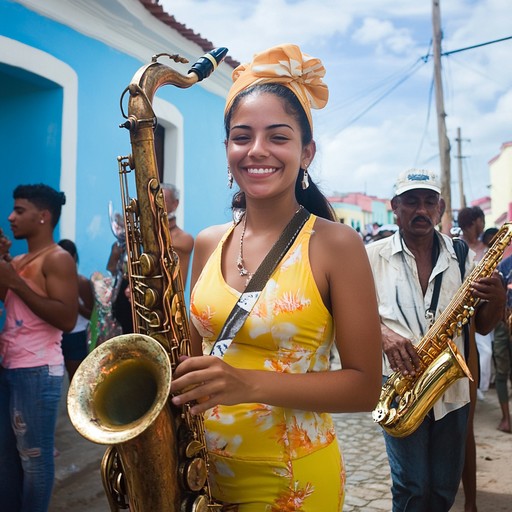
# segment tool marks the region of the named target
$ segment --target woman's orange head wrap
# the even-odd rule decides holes
[[[225,114],[229,111],[234,100],[240,92],[256,84],[273,83],[279,83],[290,89],[296,96],[300,102],[308,118],[312,131],[313,127],[311,112],[311,108],[322,109],[328,102],[328,87],[321,79],[325,74],[325,68],[320,60],[302,53],[298,46],[290,44],[283,44],[269,49],[255,55],[251,63],[239,65],[232,73],[233,84],[226,99]]]

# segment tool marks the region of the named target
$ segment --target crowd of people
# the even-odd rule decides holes
[[[417,348],[442,313],[452,307],[455,294],[489,248],[496,229],[486,230],[480,208],[461,209],[457,219],[463,234],[455,239],[437,230],[445,208],[439,177],[433,172],[411,169],[398,174],[391,206],[397,223],[364,239],[356,230],[337,222],[333,209],[310,175],[315,155],[312,110],[324,107],[329,99],[322,62],[289,43],[255,54],[253,61],[235,68],[224,114],[228,183],[237,187],[232,198],[233,222],[206,228],[195,239],[176,225],[177,188],[162,183],[171,234],[185,281],[192,252],[190,311],[192,356],[182,358],[173,376],[171,392],[174,405],[191,404],[191,414],[203,414],[210,462],[209,481],[214,498],[226,511],[285,510],[343,510],[346,473],[331,414],[374,410],[385,381],[397,374],[414,381],[427,364]],[[72,240],[54,241],[54,231],[66,196],[46,185],[21,185],[14,190],[14,208],[8,218],[14,238],[27,241],[27,253],[11,257],[9,237],[0,235],[0,299],[4,304],[4,325],[0,335],[0,483],[2,511],[44,512],[49,508],[54,476],[54,433],[65,369],[70,379],[89,351],[88,324],[96,308],[94,282],[78,273],[78,250]],[[413,431],[401,437],[382,429],[391,472],[393,512],[449,512],[461,481],[464,485],[466,512],[476,512],[476,469],[473,421],[477,392],[485,393],[494,379],[502,414],[498,430],[511,432],[508,385],[511,378],[512,255],[489,275],[477,276],[468,292],[478,305],[469,327],[452,336],[453,350],[465,360],[475,381],[460,377],[441,394]],[[116,289],[112,310],[124,333],[134,331],[123,243],[114,242],[107,265]],[[338,351],[342,368],[330,369],[330,351]]]
[[[27,252],[14,257],[10,255],[11,240],[4,232],[0,232],[0,300],[3,304],[3,327],[0,333],[0,476],[1,510],[7,512],[47,512],[53,489],[55,467],[54,459],[59,453],[55,445],[55,429],[61,401],[65,372],[70,382],[81,363],[91,350],[91,332],[89,323],[99,304],[94,281],[78,273],[79,258],[76,243],[64,238],[55,243],[54,232],[66,200],[65,195],[45,184],[19,185],[13,192],[14,206],[8,218],[13,238],[27,241]],[[162,184],[166,208],[169,213],[169,229],[176,238],[176,251],[187,266],[193,246],[193,237],[177,227],[174,213],[179,201],[177,189],[170,185]],[[133,332],[130,301],[124,289],[117,288],[116,296],[111,298],[119,307],[109,309],[113,317],[111,321],[118,322],[122,327],[119,332]],[[116,242],[107,265],[108,277],[113,289],[117,280],[127,282],[123,251]],[[94,321],[110,321],[96,316]],[[121,261],[112,263],[115,255]]]

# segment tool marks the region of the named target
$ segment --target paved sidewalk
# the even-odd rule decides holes
[[[345,512],[364,512],[391,511],[391,503],[390,488],[391,482],[383,438],[379,428],[372,421],[367,413],[335,415],[338,435],[344,454],[347,473]],[[477,401],[474,426],[477,451],[477,500],[478,512],[512,512],[512,435],[498,431],[496,428],[501,417],[501,413],[495,390],[491,388],[486,394],[484,400]],[[461,487],[451,512],[464,512],[464,495]]]
[[[382,435],[378,426],[373,423],[369,413],[334,415],[337,430],[344,456],[347,472],[345,512],[374,512],[391,511],[389,470]],[[104,448],[85,440],[72,428],[63,405],[58,423],[56,441],[60,454],[56,459],[56,483],[50,512],[105,512],[109,510],[102,486],[99,468]],[[478,464],[478,512],[512,512],[512,473],[509,466],[512,455],[512,435],[495,430],[501,416],[495,390],[488,390],[484,401],[477,402],[475,422]],[[461,491],[451,512],[463,512],[463,496]]]

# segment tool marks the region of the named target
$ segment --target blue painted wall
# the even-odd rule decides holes
[[[1,220],[0,224],[6,234],[10,234],[6,220],[13,206],[12,192],[18,184],[45,183],[55,188],[59,189],[61,158],[62,111],[63,93],[62,88],[44,78],[14,67],[0,64],[0,98],[2,98],[2,107],[0,111],[0,139],[2,143],[2,183]],[[23,252],[26,248],[26,242],[13,240],[12,254]],[[59,237],[59,226],[54,233]],[[26,145],[30,140],[30,146]]]
[[[39,15],[12,1],[0,0],[0,34],[51,54],[71,67],[78,76],[78,119],[76,193],[76,241],[80,256],[80,272],[88,276],[95,270],[104,270],[114,238],[108,220],[108,204],[111,199],[118,210],[121,205],[116,157],[131,152],[128,132],[117,125],[123,121],[119,107],[120,96],[136,71],[144,63],[66,26]],[[48,81],[29,76],[22,70],[1,64],[2,59],[0,54],[0,139],[2,143],[2,186],[0,190],[0,227],[10,234],[6,218],[12,207],[12,190],[17,184],[43,182],[58,188],[60,176],[60,137],[62,109],[62,88]],[[157,94],[177,107],[184,117],[185,203],[185,229],[195,236],[204,227],[229,220],[230,194],[226,186],[226,169],[222,120],[224,100],[196,85],[184,90],[173,87],[162,87]],[[14,254],[24,251],[26,246],[21,242],[15,246]],[[15,95],[23,93],[22,102]]]

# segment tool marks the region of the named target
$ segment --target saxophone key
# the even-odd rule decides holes
[[[144,291],[144,306],[149,309],[150,309],[156,306],[155,305],[159,304],[159,295],[157,291],[155,289],[151,288],[146,288]]]
[[[192,458],[196,456],[198,454],[205,448],[203,444],[197,440],[192,440],[192,441],[188,443],[185,450],[185,454],[187,458]]]
[[[163,314],[159,311],[154,310],[152,311],[151,311],[147,320],[148,320],[149,327],[152,329],[157,330],[162,326],[163,322]]]
[[[140,257],[139,263],[140,263],[141,272],[143,276],[148,277],[155,275],[156,271],[158,267],[158,260],[151,254],[147,253],[143,253]]]
[[[396,408],[393,408],[388,411],[387,417],[383,423],[380,424],[387,425],[393,425],[398,419],[397,412]]]
[[[193,492],[198,492],[203,489],[207,481],[207,468],[204,458],[197,457],[180,465],[180,472],[185,488]]]
[[[214,509],[212,507],[208,502],[207,499],[204,495],[201,495],[196,497],[192,497],[184,502],[181,509],[184,512],[207,512]],[[213,505],[217,510],[221,510],[221,505]]]

